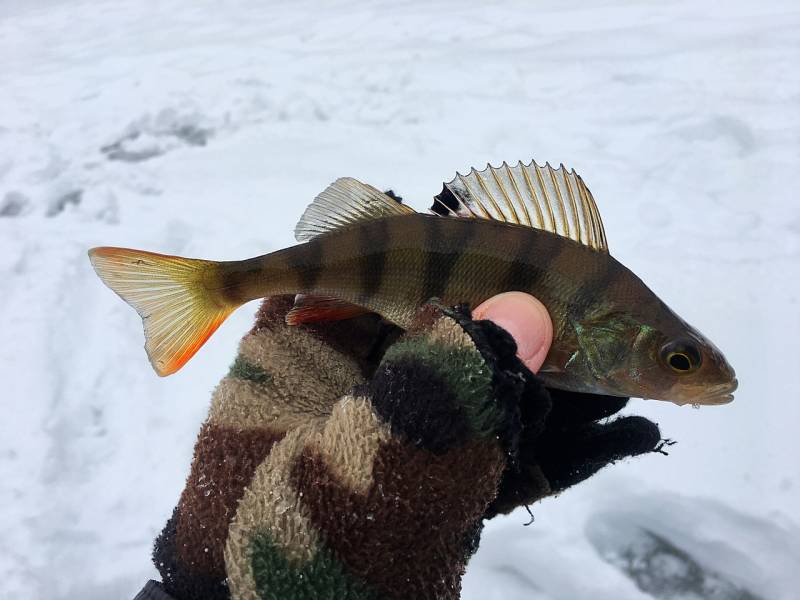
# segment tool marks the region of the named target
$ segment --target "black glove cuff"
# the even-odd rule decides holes
[[[175,600],[174,597],[166,593],[160,583],[151,579],[145,585],[141,591],[137,594],[133,600]]]

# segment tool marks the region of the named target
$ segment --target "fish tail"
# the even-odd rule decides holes
[[[195,354],[227,317],[240,303],[224,298],[214,282],[219,281],[220,263],[210,261],[158,254],[139,250],[109,247],[100,247],[89,250],[89,256],[95,270],[104,283],[137,311],[142,318],[146,340],[145,348],[154,370],[162,377],[177,371]]]

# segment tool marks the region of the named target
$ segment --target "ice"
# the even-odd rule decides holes
[[[457,170],[532,158],[573,167],[585,178],[603,214],[612,253],[724,350],[742,382],[733,405],[697,410],[634,400],[626,411],[654,418],[675,444],[667,457],[655,454],[611,467],[585,484],[534,506],[535,523],[522,511],[488,524],[481,548],[468,567],[463,598],[679,598],[688,574],[721,598],[796,598],[800,493],[796,441],[800,404],[794,378],[800,334],[800,216],[794,179],[800,167],[800,12],[795,1],[558,2],[471,3],[442,0],[397,3],[200,1],[6,0],[0,4],[0,349],[5,418],[0,421],[0,597],[52,600],[130,598],[154,571],[149,547],[177,501],[212,388],[226,370],[256,306],[236,312],[186,368],[172,378],[158,379],[146,361],[139,319],[97,280],[84,253],[93,245],[119,245],[214,259],[242,259],[291,244],[294,224],[309,201],[331,181],[346,174],[395,191],[421,210]],[[651,554],[650,583],[620,557],[640,565]]]

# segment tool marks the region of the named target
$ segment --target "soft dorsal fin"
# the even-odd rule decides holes
[[[323,233],[359,222],[392,215],[400,215],[414,213],[413,209],[373,187],[352,178],[339,178],[316,197],[303,214],[295,229],[295,238],[300,242],[305,242]]]
[[[573,170],[568,170],[563,164],[557,169],[552,168],[548,163],[541,167],[532,160],[528,166],[521,162],[512,167],[505,163],[496,168],[489,165],[482,172],[472,169],[468,175],[457,174],[453,180],[444,184],[442,192],[435,197],[431,210],[439,215],[489,219],[524,225],[554,233],[573,240],[598,251],[608,253],[608,248],[603,225],[593,197],[580,176]]]

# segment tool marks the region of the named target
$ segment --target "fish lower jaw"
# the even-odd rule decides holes
[[[731,392],[726,394],[716,394],[718,395],[690,398],[678,398],[672,397],[654,398],[642,397],[641,400],[650,400],[671,402],[677,405],[682,406],[689,405],[695,408],[702,406],[724,405],[733,401],[734,396]]]
[[[716,405],[727,404],[733,401],[734,397],[733,393],[726,394],[720,395],[704,400],[703,404],[711,404]]]
[[[734,378],[732,381],[700,387],[684,389],[678,386],[666,393],[662,398],[679,405],[705,406],[724,405],[732,402],[734,398],[734,393],[738,387],[738,381]]]
[[[734,397],[733,393],[729,393],[725,394],[719,394],[680,401],[676,401],[676,404],[684,405],[689,404],[696,408],[703,406],[711,406],[728,404],[733,401]]]

